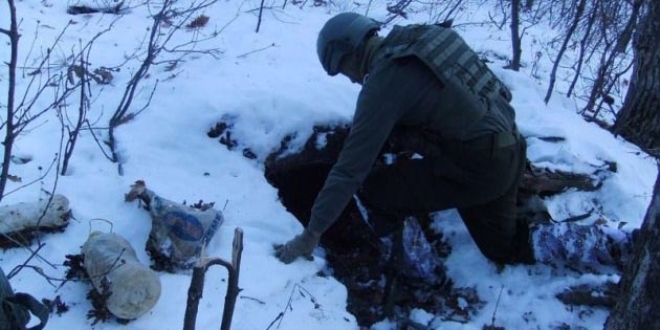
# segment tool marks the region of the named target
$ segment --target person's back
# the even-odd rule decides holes
[[[365,87],[370,84],[378,85],[375,89],[383,90],[386,83],[412,92],[395,95],[386,92],[379,95],[387,102],[396,102],[395,96],[401,97],[416,112],[417,120],[413,118],[401,123],[423,126],[435,132],[439,138],[447,140],[468,140],[485,134],[514,131],[515,113],[508,103],[511,99],[510,91],[488,68],[458,34],[450,28],[436,25],[410,25],[408,26],[395,26],[382,42],[369,64],[369,78],[364,83]],[[392,66],[403,66],[407,74],[400,76],[392,75]],[[417,105],[411,103],[418,99]]]
[[[340,73],[363,86],[358,99],[351,129],[340,154],[314,204],[309,224],[304,233],[285,245],[277,247],[277,256],[287,263],[302,255],[309,255],[323,232],[335,222],[347,203],[356,193],[362,203],[374,211],[369,221],[402,224],[404,216],[457,207],[476,242],[486,257],[501,263],[510,262],[517,249],[513,243],[516,234],[515,197],[525,158],[525,142],[516,131],[513,110],[508,104],[510,94],[455,31],[437,26],[416,25],[396,28],[385,38],[377,36],[379,25],[369,18],[353,13],[341,13],[329,20],[318,35],[317,52],[321,63],[328,74],[333,75]],[[389,166],[374,167],[375,161],[393,133],[401,127],[409,128],[406,133],[422,145],[422,158],[398,158]],[[458,63],[470,71],[458,78],[452,74]],[[454,50],[445,55],[446,43]]]

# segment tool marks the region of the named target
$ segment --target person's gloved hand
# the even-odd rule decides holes
[[[274,247],[275,251],[275,256],[281,261],[287,264],[290,263],[300,256],[303,256],[309,260],[313,260],[312,254],[313,250],[318,244],[321,236],[306,229],[302,233],[298,235],[284,245],[280,244],[276,244]]]

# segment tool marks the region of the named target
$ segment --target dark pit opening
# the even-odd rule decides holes
[[[388,258],[390,249],[388,243],[375,235],[365,221],[355,201],[351,200],[336,223],[322,236],[321,245],[325,250],[329,268],[327,275],[333,276],[345,285],[348,291],[348,309],[356,318],[360,326],[369,326],[384,319],[385,301],[387,281],[392,269]],[[268,156],[265,165],[265,175],[268,182],[278,189],[280,199],[284,206],[304,225],[309,221],[312,205],[341,149],[342,143],[348,132],[347,127],[317,127],[311,137],[300,152],[281,157],[281,151]],[[417,279],[409,279],[398,274],[394,292],[394,319],[406,320],[412,308],[421,308],[442,318],[462,322],[468,321],[470,315],[483,305],[473,288],[453,288],[450,280],[439,283],[422,283]],[[450,249],[440,234],[433,232],[427,226],[425,230],[426,236],[434,247],[439,257],[446,257]],[[317,143],[320,137],[326,143],[320,148]],[[428,223],[428,219],[419,220]],[[283,143],[283,150],[287,147]]]

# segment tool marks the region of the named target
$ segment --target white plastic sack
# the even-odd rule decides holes
[[[182,269],[190,269],[198,262],[203,249],[208,243],[224,220],[222,213],[212,208],[195,208],[171,201],[156,195],[153,191],[146,189],[145,181],[137,181],[132,187],[131,191],[126,196],[126,201],[132,201],[138,198],[145,203],[145,208],[149,211],[152,221],[152,227],[147,244],[147,249],[155,263],[154,268],[158,270],[162,269],[172,272]]]
[[[109,293],[106,303],[108,310],[114,315],[123,319],[134,319],[151,310],[158,300],[161,292],[161,284],[157,273],[137,260],[136,252],[126,239],[116,234],[110,233],[93,232],[83,246],[82,251],[84,258],[84,267],[96,291],[103,295]]]

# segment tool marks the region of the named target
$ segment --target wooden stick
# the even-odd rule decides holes
[[[221,326],[221,330],[230,330],[231,323],[238,294],[240,291],[238,284],[240,266],[243,247],[243,232],[241,228],[236,228],[232,248],[232,261],[228,262],[219,258],[208,259],[201,261],[199,265],[194,267],[188,294],[187,306],[184,319],[184,330],[194,330],[198,311],[198,306],[201,299],[204,285],[205,272],[213,265],[220,265],[226,268],[228,272],[228,282]]]

